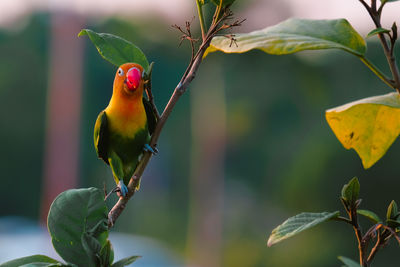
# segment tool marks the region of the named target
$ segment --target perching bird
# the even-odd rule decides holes
[[[94,144],[98,157],[104,160],[106,164],[110,165],[114,178],[122,196],[126,195],[128,191],[126,186],[133,174],[139,161],[140,155],[146,150],[154,153],[154,151],[148,144],[151,135],[154,129],[156,121],[155,117],[149,102],[143,97],[144,85],[144,70],[139,64],[131,63],[126,63],[119,67],[115,76],[113,87],[113,93],[108,106],[99,114],[95,124],[94,133]]]

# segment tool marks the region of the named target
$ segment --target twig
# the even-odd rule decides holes
[[[333,219],[333,220],[340,221],[344,222],[348,224],[353,225],[353,222],[347,218],[339,216],[334,218]]]
[[[183,35],[181,38],[182,41],[188,39],[192,46],[192,56],[187,68],[175,89],[169,101],[159,119],[157,122],[155,129],[150,141],[150,146],[154,147],[156,146],[160,135],[165,124],[173,110],[175,105],[181,96],[195,77],[198,69],[202,61],[204,53],[209,46],[212,39],[219,30],[219,24],[232,15],[228,8],[225,8],[221,18],[218,18],[220,14],[221,6],[216,10],[216,15],[212,22],[210,27],[196,53],[194,53],[194,43],[197,39],[192,38],[190,27],[190,23],[186,23],[186,31],[183,30],[177,25],[172,26],[180,31]],[[124,197],[120,197],[118,201],[110,211],[108,215],[109,222],[108,223],[109,227],[113,226],[118,218],[125,208],[129,200],[135,193],[136,189],[140,182],[140,179],[152,156],[152,152],[144,152],[144,153],[128,185],[128,194]]]
[[[367,248],[367,244],[365,240],[363,239],[361,229],[358,223],[358,219],[356,211],[356,208],[351,208],[349,212],[349,216],[352,223],[353,228],[355,232],[356,237],[358,242],[358,246],[360,261],[360,265],[364,267],[368,265],[366,263],[365,260],[365,251]]]
[[[395,36],[393,36],[398,34],[397,33],[392,36],[390,36],[390,41],[391,47],[389,47],[385,34],[379,32],[378,36],[382,45],[384,52],[386,58],[391,72],[393,77],[394,82],[392,87],[396,89],[400,94],[400,75],[399,71],[394,54]],[[384,4],[382,4],[377,11],[376,0],[371,0],[371,7],[363,0],[359,0],[365,8],[369,14],[375,24],[376,28],[381,28],[381,14]]]
[[[368,263],[372,263],[371,262],[380,248],[381,247],[382,247],[381,239],[381,235],[378,231],[377,238],[377,240],[368,257],[367,260]]]

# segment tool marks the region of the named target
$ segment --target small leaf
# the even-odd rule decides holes
[[[114,253],[113,248],[110,241],[108,239],[107,242],[106,246],[104,246],[100,252],[101,262],[106,266],[111,266],[112,263],[114,259]]]
[[[48,219],[48,227],[54,248],[63,259],[78,266],[97,266],[96,261],[93,260],[93,255],[88,254],[86,250],[88,249],[87,244],[83,244],[82,237],[88,235],[96,239],[102,249],[107,244],[108,230],[100,232],[103,223],[107,223],[107,208],[105,204],[103,192],[99,189],[95,188],[89,188],[85,189],[78,189],[68,190],[60,194],[53,202],[50,208]]]
[[[345,266],[350,267],[361,267],[360,264],[351,259],[347,258],[348,257],[339,256],[338,259],[342,261],[345,265]]]
[[[357,177],[354,177],[349,183],[344,185],[341,192],[342,197],[346,202],[349,207],[354,208],[358,199],[360,189],[360,185],[358,180]]]
[[[390,93],[385,95],[371,97],[346,104],[326,111],[326,120],[338,139],[346,149],[355,149],[362,161],[364,168],[368,169],[382,157],[400,133],[400,97],[398,93]]]
[[[372,221],[372,222],[376,224],[380,222],[382,222],[382,221],[379,217],[378,215],[371,211],[362,209],[357,209],[357,212],[358,214],[363,216],[367,218]]]
[[[392,25],[391,29],[393,34],[392,33],[392,38],[393,40],[397,40],[398,36],[397,33],[398,35],[397,31],[398,31],[396,22],[395,21]]]
[[[126,266],[132,263],[137,260],[137,259],[141,257],[142,256],[130,256],[132,257],[125,258],[118,261],[114,263],[111,267],[121,267]]]
[[[367,38],[368,38],[375,35],[382,33],[390,33],[390,30],[383,28],[377,28],[368,33]]]
[[[335,20],[317,20],[295,19],[289,19],[277,25],[253,32],[241,34],[235,34],[236,44],[232,44],[230,39],[222,36],[218,36],[213,38],[209,48],[206,51],[204,57],[209,53],[219,50],[226,53],[243,53],[253,49],[259,49],[267,53],[277,55],[289,54],[305,50],[334,49],[341,49],[358,56],[364,56],[366,49],[366,45],[364,40],[352,27],[347,20],[343,19]]]
[[[310,213],[302,213],[288,219],[285,222],[274,229],[271,234],[268,241],[268,246],[271,246],[283,240],[293,236],[301,232],[333,218],[339,217],[339,213],[337,210],[336,212]]]
[[[83,29],[78,35],[79,37],[84,35],[88,35],[93,44],[95,45],[100,55],[105,59],[114,65],[119,66],[125,63],[131,62],[139,64],[147,71],[149,64],[146,57],[142,51],[136,46],[130,42],[118,36],[106,33],[97,33],[89,29]]]
[[[42,255],[31,255],[33,256],[29,256],[16,259],[0,264],[0,267],[20,267],[20,266],[32,263],[36,263],[53,264],[61,264],[60,262],[56,260],[46,256]]]
[[[397,220],[399,213],[397,203],[393,200],[392,200],[388,207],[387,212],[387,220]]]
[[[400,0],[381,0],[382,3],[389,2],[395,2]]]

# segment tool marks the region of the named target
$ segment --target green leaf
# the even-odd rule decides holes
[[[368,38],[375,35],[382,33],[390,33],[390,30],[383,28],[377,28],[368,33],[367,38]]]
[[[343,200],[345,200],[348,206],[354,208],[358,199],[360,189],[360,185],[358,180],[357,177],[354,177],[349,183],[344,185],[341,192],[341,196]]]
[[[391,145],[400,134],[400,97],[398,93],[391,93],[384,95],[371,97],[346,104],[326,111],[326,120],[338,139],[347,150],[353,148],[357,152],[361,159],[365,169],[369,168],[379,160],[386,152]]]
[[[334,212],[312,213],[302,213],[288,219],[285,222],[274,229],[271,234],[268,241],[268,246],[271,246],[283,240],[293,236],[301,232],[333,218],[337,218],[339,215],[339,211]]]
[[[100,265],[100,252],[102,248],[101,244],[100,243],[96,238],[89,234],[85,232],[86,233],[83,233],[81,237],[82,245],[87,256],[91,258],[90,261],[94,263],[95,263],[96,267]]]
[[[389,2],[395,2],[400,0],[381,0],[382,3]]]
[[[355,262],[355,261],[348,258],[347,257],[339,256],[338,259],[342,261],[345,265],[345,266],[350,267],[361,267],[359,263]]]
[[[397,203],[393,200],[392,200],[388,207],[387,212],[387,220],[397,220],[398,216],[399,218],[400,212],[399,214]]]
[[[20,266],[32,263],[36,263],[53,264],[61,264],[60,262],[56,260],[51,258],[44,255],[31,255],[33,256],[29,256],[16,259],[0,264],[0,267],[20,267]]]
[[[110,241],[108,239],[106,246],[104,246],[100,252],[101,261],[104,265],[109,266],[111,266],[114,259],[114,253],[113,248]]]
[[[95,46],[102,57],[114,65],[119,66],[125,63],[131,62],[139,64],[147,71],[149,64],[146,57],[142,51],[136,46],[130,42],[118,36],[106,33],[97,33],[89,29],[82,29],[78,36],[88,35],[90,39]]]
[[[372,221],[372,222],[376,224],[377,223],[382,222],[382,221],[379,217],[378,215],[371,211],[362,209],[357,209],[357,212],[358,214],[363,216],[367,218]]]
[[[125,258],[118,261],[114,263],[111,267],[121,267],[126,266],[132,263],[137,260],[137,259],[141,257],[142,256],[130,256],[132,257]]]
[[[219,50],[228,53],[243,53],[253,49],[259,49],[267,53],[277,55],[289,54],[305,50],[334,49],[341,49],[358,56],[364,56],[366,49],[366,45],[364,40],[352,27],[347,20],[343,19],[333,20],[317,20],[295,19],[289,19],[277,25],[253,32],[241,34],[235,34],[236,44],[232,44],[230,39],[222,36],[214,37],[209,47],[206,51],[204,57],[209,53]]]
[[[99,248],[94,249],[94,245],[87,240],[94,237],[102,249],[107,243],[108,231],[102,227],[107,223],[107,208],[104,201],[104,193],[100,190],[96,188],[88,188],[86,189],[75,189],[66,191],[60,194],[52,203],[48,217],[48,227],[52,240],[53,246],[60,256],[66,261],[79,266],[97,266],[97,261],[93,260],[93,255],[87,253],[89,248],[96,250]]]

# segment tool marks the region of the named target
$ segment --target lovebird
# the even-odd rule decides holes
[[[126,185],[132,176],[138,164],[140,157],[144,151],[149,151],[155,153],[155,149],[149,146],[148,142],[156,124],[156,119],[150,104],[147,99],[143,97],[144,87],[144,71],[141,65],[134,63],[127,63],[120,66],[115,75],[112,96],[108,105],[98,116],[94,128],[94,144],[98,157],[111,167],[112,174],[122,196],[126,196],[128,190]]]

